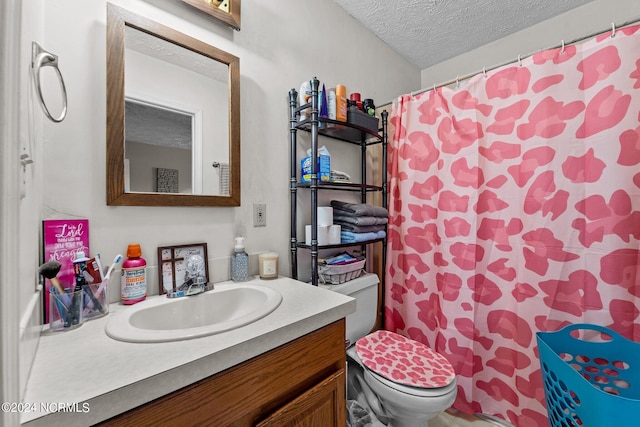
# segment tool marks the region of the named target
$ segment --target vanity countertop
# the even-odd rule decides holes
[[[148,402],[243,362],[347,316],[355,311],[355,299],[284,277],[264,282],[257,277],[245,283],[271,287],[279,291],[283,297],[282,303],[274,312],[251,324],[237,329],[201,338],[163,343],[133,343],[117,341],[105,335],[105,326],[109,318],[119,311],[129,308],[118,303],[111,304],[109,315],[85,322],[81,327],[70,331],[53,333],[43,332],[31,370],[23,403],[21,421],[24,426],[69,426],[94,424]],[[158,295],[149,298],[165,298]]]

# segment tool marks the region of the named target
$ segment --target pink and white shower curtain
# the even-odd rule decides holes
[[[385,294],[385,328],[429,345],[451,362],[457,374],[458,394],[454,407],[465,412],[495,414],[521,427],[548,426],[535,332],[556,330],[568,324],[584,322],[607,326],[638,342],[640,337],[640,25],[601,35],[581,44],[541,52],[521,61],[472,78],[462,89],[442,88],[413,97],[405,94],[393,106],[390,123],[389,172],[390,221]]]

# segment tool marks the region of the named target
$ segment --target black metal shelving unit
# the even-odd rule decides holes
[[[319,246],[317,238],[317,223],[318,191],[330,190],[339,191],[355,191],[360,193],[361,203],[367,203],[367,192],[382,192],[382,206],[387,208],[387,126],[388,114],[386,110],[381,113],[381,128],[376,132],[358,125],[319,117],[318,99],[319,82],[315,77],[310,81],[312,91],[311,102],[297,106],[298,92],[292,88],[289,93],[290,152],[290,198],[291,238],[290,242],[291,260],[291,278],[298,279],[298,249],[310,250],[312,269],[312,285],[318,286],[318,250],[347,247],[360,246],[363,254],[366,254],[366,245],[382,242],[382,264],[386,267],[386,252],[387,238],[355,243],[326,245]],[[361,151],[361,183],[323,182],[318,180],[318,161],[311,161],[311,182],[301,182],[297,179],[298,161],[296,154],[298,130],[311,133],[311,159],[317,158],[319,135],[359,146]],[[297,197],[298,189],[309,190],[311,201],[311,244],[299,243],[297,237]],[[382,181],[379,186],[366,183],[366,156],[368,146],[382,144]],[[300,121],[300,111],[311,108],[310,117]],[[381,283],[385,277],[381,277]]]

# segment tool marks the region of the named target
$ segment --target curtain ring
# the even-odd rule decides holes
[[[34,83],[36,87],[39,102],[47,117],[54,122],[61,122],[66,117],[67,109],[67,94],[64,81],[58,66],[58,57],[45,50],[36,42],[32,42],[32,67],[34,70]],[[57,74],[61,86],[63,101],[63,107],[59,117],[53,117],[46,106],[42,92],[40,81],[40,73],[41,67],[50,66],[54,68]]]
[[[433,89],[434,93],[437,93],[437,88],[435,83],[433,86]]]
[[[616,31],[615,23],[612,22],[612,31],[611,38],[615,37]]]
[[[457,76],[456,79],[456,88],[459,88],[460,86],[459,76]]]
[[[564,54],[565,52],[565,42],[563,39],[561,42],[561,49],[560,54]]]
[[[517,58],[518,64],[520,66],[522,66],[521,55],[519,54]]]
[[[483,73],[485,78],[487,77],[486,67],[483,67],[482,72]]]

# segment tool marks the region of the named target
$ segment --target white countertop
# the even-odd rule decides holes
[[[355,311],[355,299],[284,277],[264,282],[257,277],[245,283],[271,287],[283,295],[282,303],[274,312],[251,324],[237,329],[202,338],[162,343],[131,343],[114,340],[106,335],[104,328],[109,318],[119,311],[130,308],[117,303],[110,305],[110,315],[85,322],[80,328],[65,332],[44,332],[41,337],[27,385],[23,406],[28,405],[20,418],[24,426],[84,426],[99,422],[155,399],[238,364],[345,317]],[[57,406],[69,409],[56,411]]]

